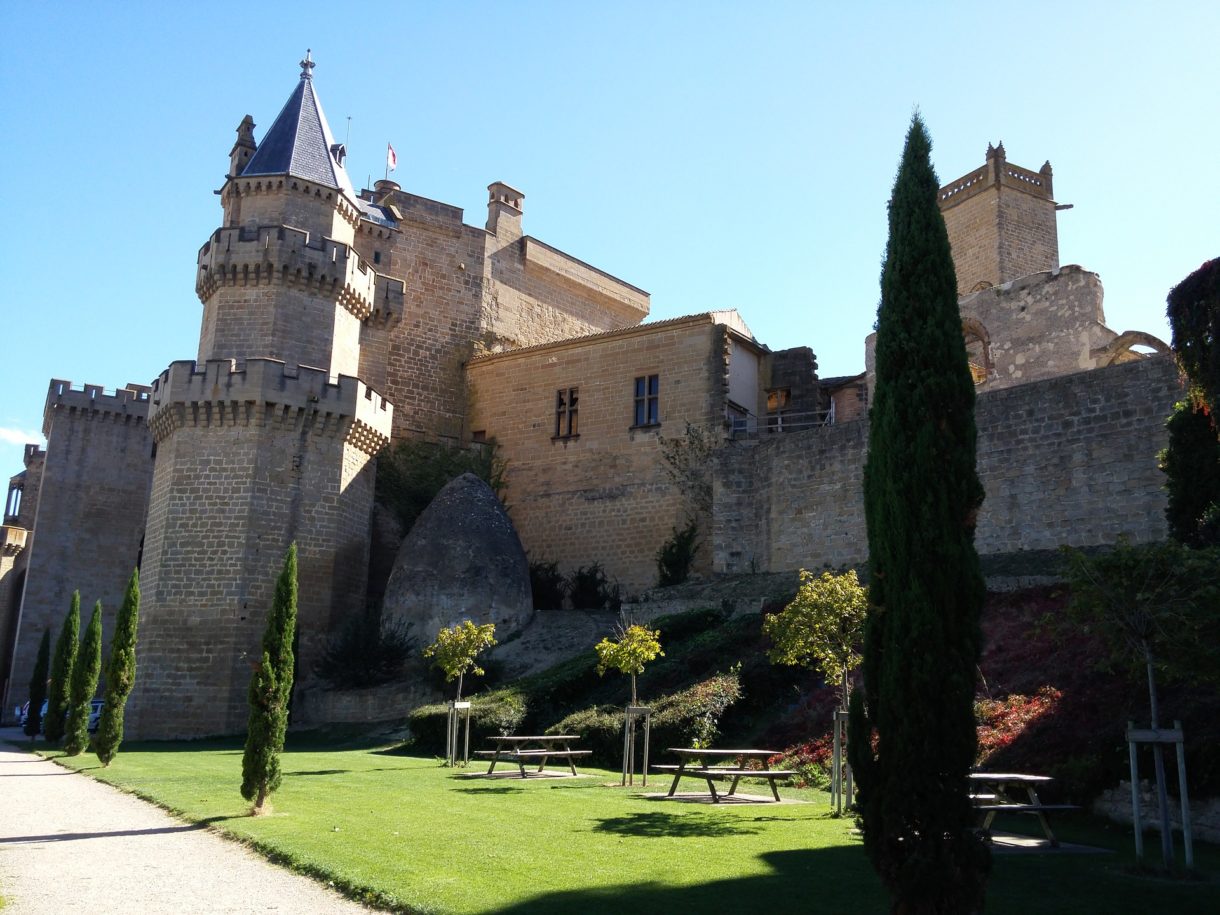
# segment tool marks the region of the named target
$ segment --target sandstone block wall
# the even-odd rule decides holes
[[[396,218],[390,228],[365,220],[354,242],[361,256],[382,271],[403,278],[404,292],[401,320],[363,328],[361,376],[380,385],[396,407],[394,438],[418,437],[460,440],[471,430],[466,421],[469,398],[464,363],[478,353],[537,344],[629,326],[648,314],[647,294],[520,232],[520,211],[491,204],[495,211],[487,229],[465,225],[462,209],[405,192],[391,182],[379,182],[366,198],[390,209]]]
[[[1157,357],[1041,381],[978,396],[976,412],[979,473],[987,493],[977,527],[976,546],[981,554],[1111,543],[1122,534],[1139,543],[1165,538],[1163,475],[1157,468],[1156,454],[1166,443],[1164,420],[1181,391],[1172,359]],[[857,564],[867,559],[861,473],[867,452],[867,421],[766,438],[756,443],[728,443],[716,464],[715,567],[717,572],[769,571]]]
[[[139,651],[142,667],[129,714],[131,733],[167,737],[241,732],[246,722],[246,690],[285,552],[295,539],[299,556],[299,683],[307,685],[326,635],[344,618],[363,609],[373,488],[372,455],[387,442],[391,421],[389,404],[353,377],[331,384],[323,371],[286,371],[283,363],[251,359],[238,371],[227,362],[175,363],[154,384],[151,425],[159,444],[149,512]]]
[[[655,552],[686,519],[688,503],[665,473],[658,436],[681,437],[687,423],[723,428],[727,382],[726,330],[706,315],[633,328],[610,335],[477,358],[470,363],[472,428],[497,439],[508,458],[506,503],[531,560],[557,561],[565,573],[597,560],[626,589],[633,593],[656,583]],[[634,378],[659,375],[660,426],[634,428]],[[556,392],[574,387],[579,389],[579,436],[555,438]],[[706,537],[701,559],[704,569],[711,565]]]
[[[147,387],[133,385],[110,395],[94,384],[75,390],[69,381],[52,380],[43,417],[47,448],[37,500],[36,533],[29,548],[27,573],[6,706],[22,700],[28,683],[43,630],[50,628],[54,640],[67,613],[73,590],[80,590],[83,616],[87,619],[95,601],[102,600],[104,652],[113,631],[113,621],[132,571],[139,561],[152,468],[152,441],[146,420],[149,404]]]

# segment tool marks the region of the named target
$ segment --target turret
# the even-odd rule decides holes
[[[228,174],[230,178],[241,174],[257,150],[257,146],[253,136],[253,130],[256,125],[251,116],[247,113],[237,127],[237,139],[230,153],[230,169]]]

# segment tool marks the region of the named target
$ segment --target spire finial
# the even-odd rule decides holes
[[[301,80],[312,80],[312,70],[315,65],[311,58],[311,50],[307,49],[305,57],[300,63],[302,69]]]

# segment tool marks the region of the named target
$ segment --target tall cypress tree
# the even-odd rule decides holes
[[[125,704],[134,684],[136,665],[135,653],[140,599],[138,568],[131,575],[117,619],[106,670],[106,693],[98,730],[94,743],[97,754],[104,767],[108,766],[116,754],[123,738]]]
[[[931,141],[918,114],[910,126],[889,209],[889,236],[882,276],[876,340],[876,374],[864,485],[871,579],[863,665],[865,694],[854,702],[852,753],[860,792],[859,800],[866,851],[890,892],[893,913],[965,913],[981,911],[990,854],[973,832],[974,815],[968,795],[968,774],[977,750],[973,698],[981,638],[979,620],[985,589],[973,543],[975,519],[984,494],[975,470],[974,390],[963,339],[950,246],[937,199],[939,183],[930,162]]]
[[[88,727],[92,701],[96,692],[101,666],[102,630],[102,605],[99,599],[95,605],[72,672],[70,703],[65,735],[65,753],[69,756],[80,755],[88,746],[89,740]]]
[[[1160,454],[1160,468],[1166,475],[1167,504],[1165,512],[1171,538],[1189,546],[1206,546],[1214,541],[1216,534],[1206,522],[1209,514],[1220,510],[1220,432],[1217,427],[1215,415],[1188,399],[1177,403],[1166,422],[1168,445]]]
[[[49,672],[50,637],[49,630],[44,630],[37,655],[34,669],[29,685],[29,701],[27,717],[23,729],[24,734],[32,739],[40,733],[42,726],[42,705],[47,696],[47,684]]]
[[[80,613],[80,591],[73,591],[69,612],[57,640],[51,670],[47,715],[44,724],[44,734],[49,742],[58,742],[64,735],[66,714],[70,703],[70,690],[71,678],[79,647]]]
[[[294,542],[289,548],[276,587],[274,600],[263,637],[261,659],[253,674],[248,695],[250,710],[243,763],[242,797],[252,801],[254,814],[263,813],[268,796],[278,788],[282,777],[278,758],[284,745],[288,716],[288,709],[294,682],[294,655],[293,648],[296,626],[298,592],[297,583],[297,548]]]

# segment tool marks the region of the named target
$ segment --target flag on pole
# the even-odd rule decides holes
[[[387,157],[386,162],[388,171],[392,171],[396,169],[397,161],[396,153],[393,147],[387,142]]]

